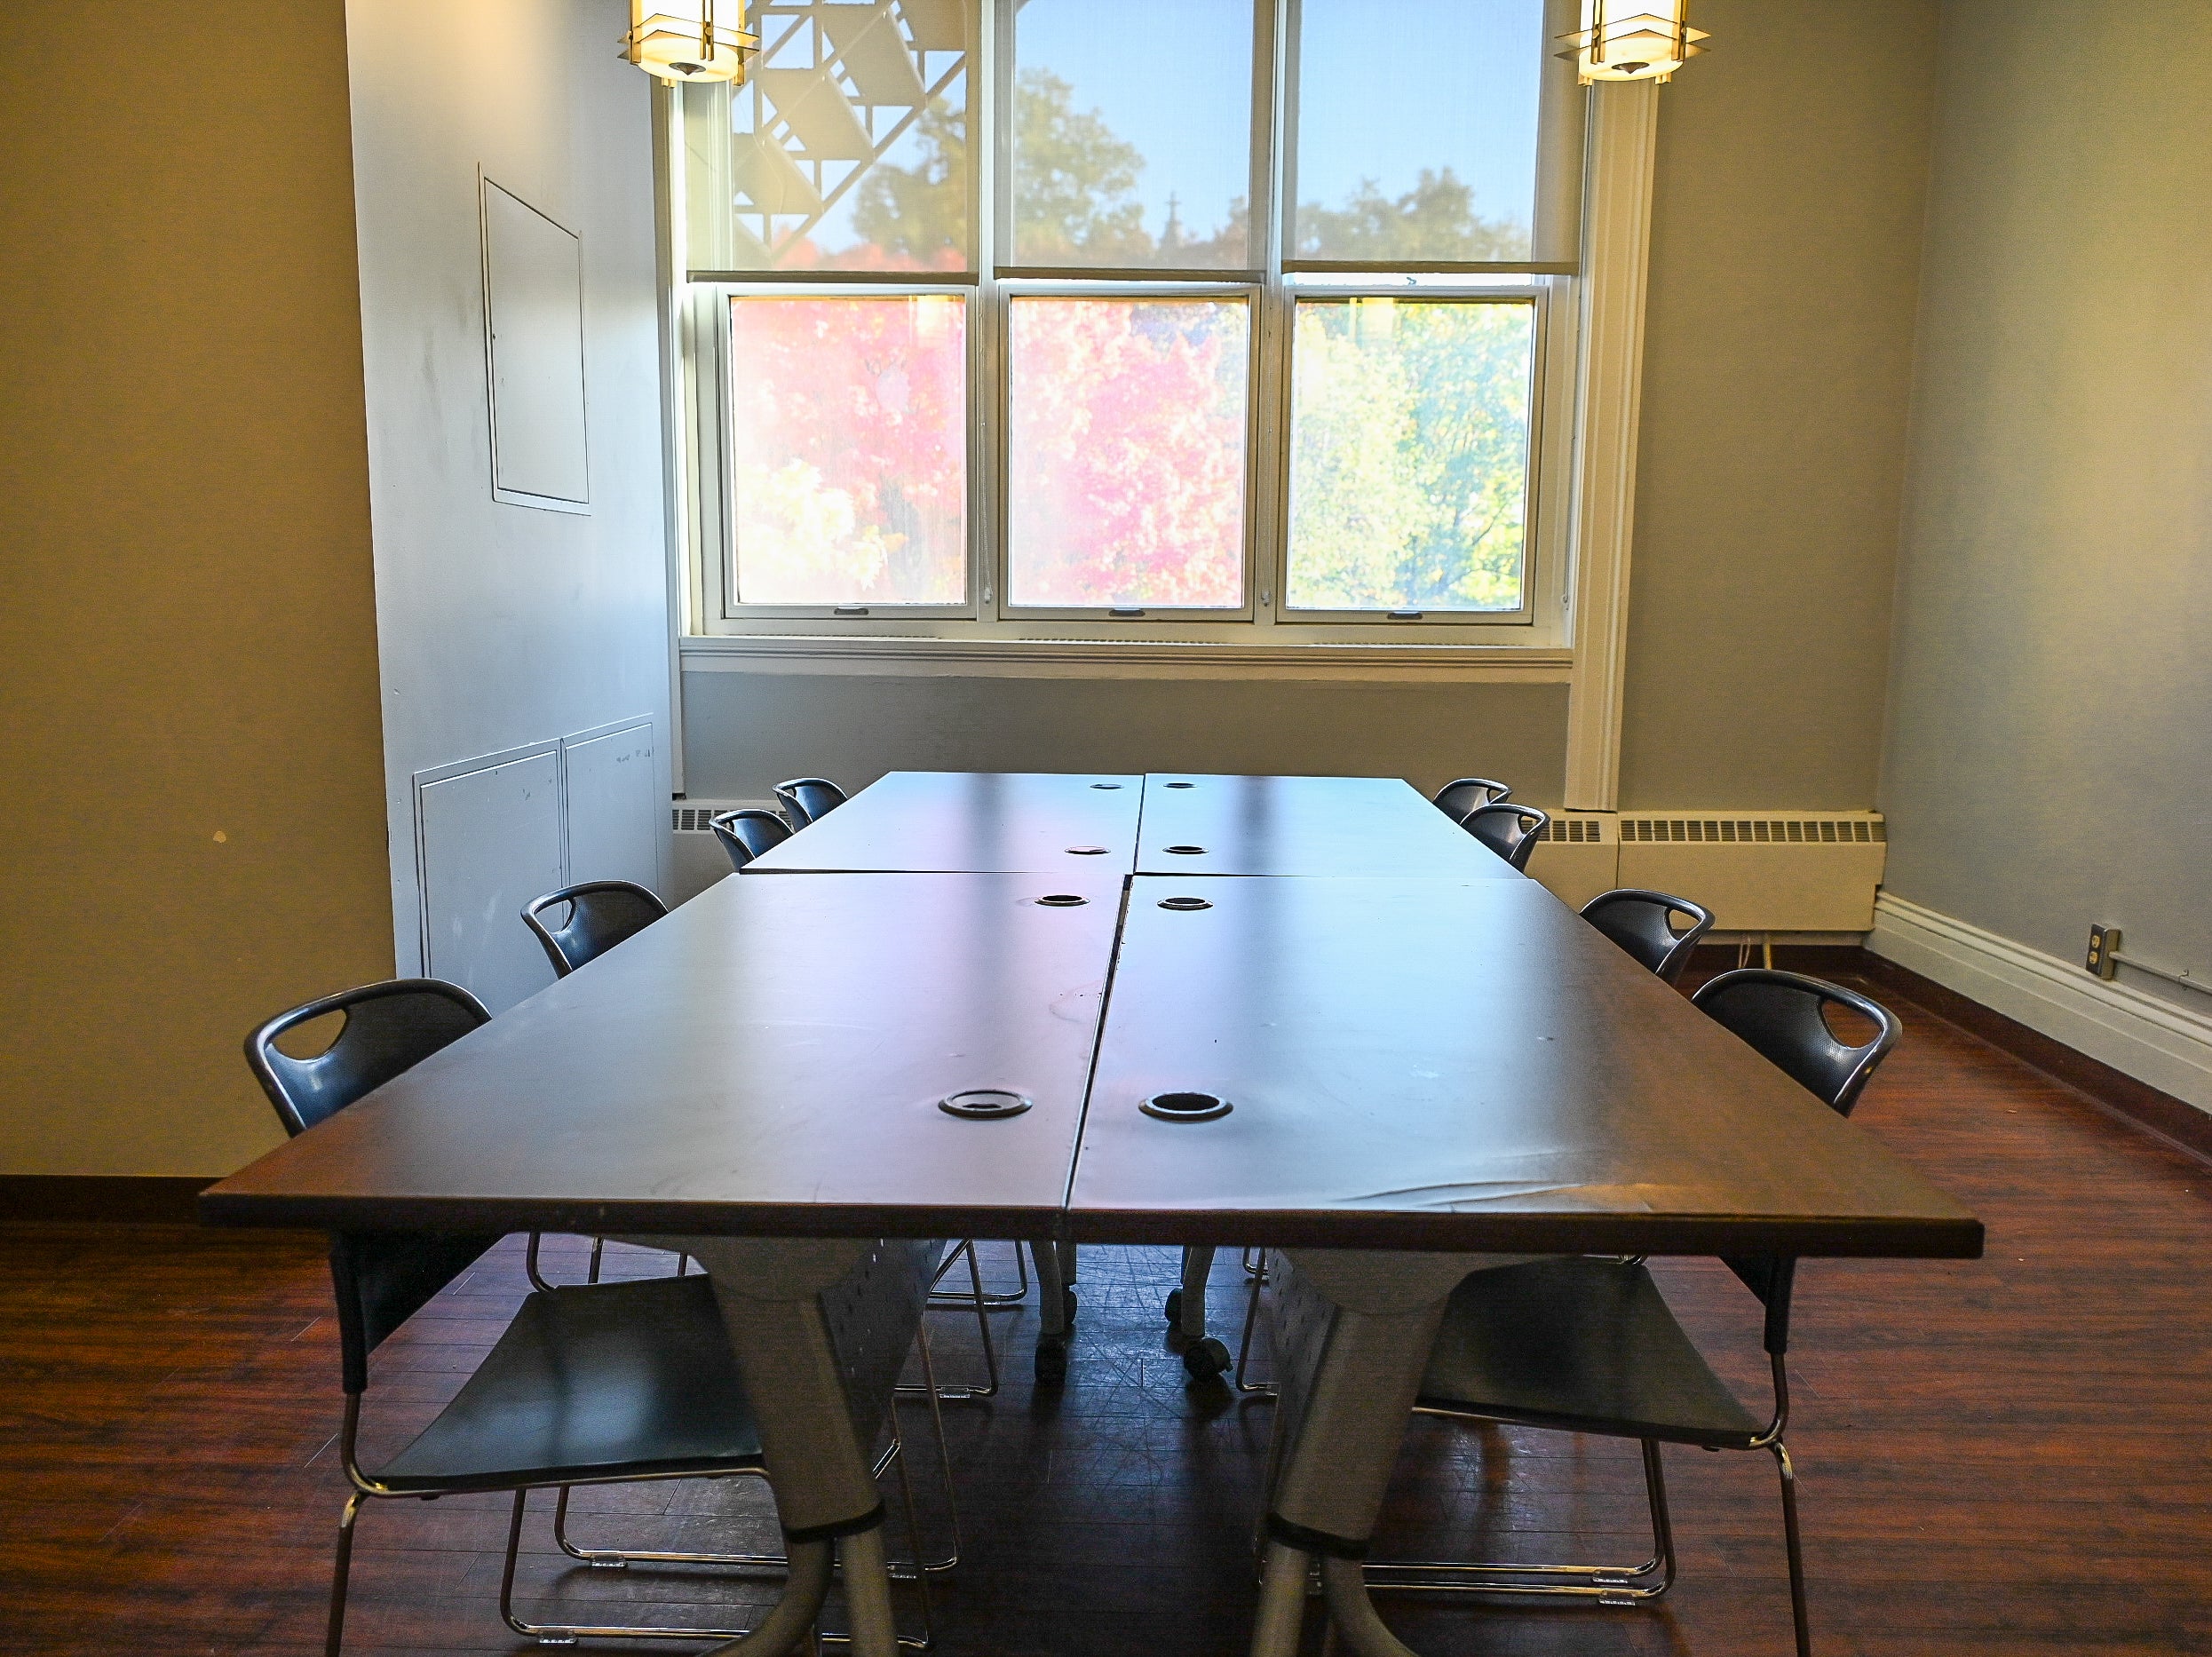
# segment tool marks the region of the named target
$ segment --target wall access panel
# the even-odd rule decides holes
[[[576,235],[487,178],[482,182],[485,303],[494,494],[509,503],[576,511],[589,510],[581,246]]]
[[[416,774],[416,848],[421,873],[423,959],[427,974],[464,985],[496,1014],[543,987],[553,976],[540,947],[519,917],[523,904],[565,884],[559,745],[547,743]]]
[[[648,718],[564,737],[561,745],[569,879],[574,882],[622,878],[662,892],[662,848],[667,835],[661,820],[667,800],[655,763],[656,741],[654,723]]]

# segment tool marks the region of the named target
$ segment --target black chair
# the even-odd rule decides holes
[[[846,801],[847,796],[837,785],[820,777],[796,778],[775,785],[774,795],[793,831],[803,828]]]
[[[502,1612],[519,1633],[566,1636],[567,1630],[533,1629],[511,1614],[511,1584],[527,1493],[578,1485],[762,1472],[760,1440],[709,1280],[702,1276],[564,1288],[531,1293],[491,1352],[453,1399],[407,1447],[372,1472],[360,1465],[357,1441],[372,1352],[499,1240],[498,1235],[379,1232],[332,1234],[331,1248],[345,1407],[338,1448],[352,1491],[341,1515],[325,1653],[336,1657],[341,1646],[354,1522],[365,1501],[511,1491],[515,1497],[502,1587]],[[487,1021],[488,1014],[465,989],[433,979],[379,983],[321,999],[271,1019],[246,1039],[247,1059],[289,1133],[301,1133]],[[810,1623],[829,1578],[829,1542],[792,1546],[792,1590],[771,1617]],[[333,1013],[345,1018],[334,1041],[313,1058],[290,1058],[275,1045],[289,1030]]]
[[[1676,983],[1691,959],[1694,947],[1714,924],[1712,913],[1692,900],[1645,889],[1616,889],[1596,897],[1579,910],[1583,918],[1666,983]],[[1678,916],[1688,924],[1679,930],[1674,923]]]
[[[247,1039],[246,1054],[250,1066],[267,1094],[289,1135],[297,1136],[490,1019],[490,1014],[467,989],[437,979],[400,979],[347,991],[291,1010],[259,1027]],[[322,1051],[310,1058],[294,1058],[275,1046],[276,1038],[300,1026],[332,1014],[343,1015],[343,1025]]]
[[[569,886],[533,900],[521,909],[521,918],[541,943],[558,977],[565,977],[668,914],[667,907],[648,888],[625,881],[599,881]],[[541,1233],[532,1233],[528,1240],[525,1267],[533,1284],[541,1290],[554,1287],[541,1274]],[[601,1274],[606,1238],[594,1236],[588,1265],[586,1282],[598,1283]],[[557,925],[548,924],[547,913],[567,906],[567,919]],[[689,1257],[678,1255],[678,1275],[686,1273]]]
[[[1470,813],[1481,805],[1510,800],[1511,790],[1505,783],[1487,779],[1471,777],[1458,779],[1446,784],[1433,797],[1433,804],[1456,821],[1463,821]]]
[[[792,827],[775,813],[763,808],[746,808],[720,813],[710,819],[710,826],[730,859],[733,868],[741,871],[749,862],[790,836]]]
[[[1779,1471],[1797,1653],[1811,1657],[1793,1466],[1783,1439],[1788,1415],[1787,1352],[1795,1257],[1728,1257],[1724,1263],[1761,1303],[1772,1389],[1772,1411],[1763,1423],[1720,1381],[1679,1324],[1644,1263],[1598,1257],[1554,1258],[1471,1274],[1453,1295],[1422,1383],[1416,1410],[1423,1414],[1639,1440],[1655,1551],[1642,1566],[1502,1565],[1439,1561],[1370,1563],[1365,1574],[1371,1587],[1489,1594],[1528,1593],[1627,1604],[1658,1598],[1673,1583],[1677,1566],[1659,1446],[1664,1443],[1772,1454]],[[1764,968],[1722,974],[1691,999],[1839,1113],[1846,1115],[1900,1033],[1898,1019],[1875,1002],[1821,980]],[[1837,1037],[1827,1019],[1839,1007],[1871,1026],[1873,1034],[1855,1045]]]
[[[1463,828],[1518,870],[1525,869],[1550,819],[1546,813],[1534,806],[1500,802],[1477,806],[1460,821]]]
[[[668,908],[651,890],[629,881],[609,880],[577,884],[539,897],[524,906],[520,916],[545,950],[558,977],[566,976],[667,915]],[[567,918],[556,925],[548,923],[547,912],[567,906]]]

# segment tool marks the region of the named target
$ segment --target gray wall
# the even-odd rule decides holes
[[[2212,87],[2187,56],[2149,45],[2202,32],[2202,0],[1962,0],[1947,6],[1914,417],[1913,459],[1883,793],[1891,818],[1890,888],[1900,896],[2062,958],[2076,957],[2090,921],[2123,924],[2130,954],[2206,974],[2212,958]]]
[[[685,678],[687,794],[695,798],[765,798],[773,781],[796,774],[825,774],[856,788],[892,769],[1098,770],[1400,775],[1427,789],[1471,770],[1525,781],[1528,797],[1556,800],[1564,781],[1565,686],[1321,683],[1311,681],[932,678],[686,671]]]
[[[1904,449],[1934,46],[1935,0],[1854,0],[1851,7],[1706,0],[1698,17],[1715,46],[1661,92],[1622,775],[1623,805],[1866,808],[1875,795]],[[1423,783],[1469,771],[1509,776],[1529,800],[1555,803],[1563,789],[1563,687],[1412,683],[1156,681],[685,673],[686,789],[694,797],[762,797],[775,779],[803,769],[863,781],[886,767],[932,765],[1391,773]]]
[[[276,1138],[275,1119],[239,1057],[243,1033],[279,1008],[392,971],[342,12],[336,0],[151,0],[113,20],[137,46],[128,70],[87,65],[86,8],[56,0],[11,4],[0,62],[0,843],[6,846],[7,892],[0,920],[0,1173],[195,1177],[227,1172]]]
[[[614,44],[628,16],[617,0],[355,0],[347,12],[370,474],[396,940],[402,967],[417,963],[416,773],[646,715],[661,731],[639,808],[655,813],[653,865],[664,866],[670,747],[664,512],[649,78],[619,59]],[[580,515],[496,502],[490,490],[479,171],[581,237],[591,511]],[[516,883],[543,879],[546,815],[563,816],[539,774],[470,792],[451,831],[476,838],[430,860],[477,883],[432,923],[464,929],[454,957],[477,964],[502,1002],[545,969],[515,917]],[[542,849],[529,869],[499,854],[528,843]],[[616,871],[572,868],[574,879]]]
[[[1867,809],[1876,789],[1935,66],[1935,0],[1854,0],[1843,7],[1765,0],[1703,0],[1696,14],[1713,45],[1661,91],[1620,789],[1622,807],[1740,806]]]

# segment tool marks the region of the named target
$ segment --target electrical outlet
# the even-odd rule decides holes
[[[2118,963],[2117,957],[2121,947],[2121,932],[2118,927],[2092,924],[2085,960],[2085,968],[2094,975],[2105,979],[2116,979]]]

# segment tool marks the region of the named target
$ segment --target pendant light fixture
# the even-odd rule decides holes
[[[1689,58],[1705,50],[1696,43],[1710,38],[1707,32],[1690,28],[1687,22],[1688,0],[1582,0],[1582,28],[1558,38],[1570,49],[1558,55],[1575,61],[1580,82],[1652,80],[1664,83]]]
[[[759,52],[759,35],[746,30],[744,0],[631,0],[631,28],[622,40],[624,59],[670,84],[721,82],[742,83],[749,60]]]

